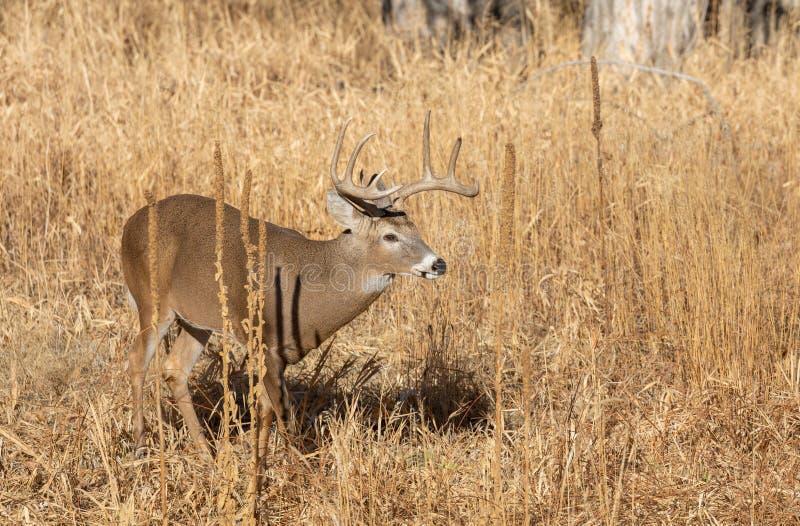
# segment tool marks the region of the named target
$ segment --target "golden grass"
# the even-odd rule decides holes
[[[163,196],[184,191],[211,195],[214,189],[213,144],[219,139],[228,173],[225,192],[237,204],[246,168],[253,168],[251,214],[318,238],[338,232],[324,212],[325,170],[339,124],[351,114],[359,132],[377,131],[362,164],[404,182],[419,176],[422,121],[426,108],[433,108],[433,163],[443,167],[451,140],[464,136],[459,178],[479,178],[483,193],[475,200],[432,194],[412,199],[413,218],[452,271],[434,283],[401,278],[378,303],[290,372],[292,391],[302,409],[306,463],[275,440],[259,505],[262,519],[285,524],[470,524],[491,522],[494,498],[494,349],[502,337],[503,364],[502,517],[516,525],[527,515],[543,523],[791,523],[800,520],[800,255],[800,92],[796,42],[784,37],[758,59],[731,59],[726,42],[705,42],[687,60],[683,70],[706,81],[730,124],[735,159],[700,90],[679,81],[601,68],[605,225],[598,224],[598,192],[588,68],[559,70],[512,94],[526,74],[575,57],[578,43],[575,27],[550,24],[532,38],[542,52],[525,54],[500,43],[504,35],[435,52],[383,33],[377,7],[354,2],[275,3],[75,2],[10,3],[0,15],[0,371],[0,522],[10,524],[143,524],[160,516],[159,478],[164,473],[170,524],[219,523],[224,472],[198,457],[165,399],[165,459],[132,460],[130,392],[125,366],[127,349],[139,327],[125,300],[118,253],[122,222],[145,202],[145,190]],[[490,294],[503,269],[493,268],[501,207],[503,145],[516,145],[515,269],[501,298]],[[246,423],[231,438],[231,460],[238,474],[228,493],[237,514],[246,507],[250,454]],[[145,408],[153,441],[156,413],[152,373]],[[212,356],[194,382],[212,386],[218,366]],[[524,353],[530,357],[529,399],[522,401]],[[496,332],[495,312],[505,300],[506,334]],[[522,409],[530,408],[529,438]]]

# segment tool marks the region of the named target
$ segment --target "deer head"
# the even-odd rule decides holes
[[[331,160],[330,175],[334,189],[327,192],[327,211],[337,223],[347,229],[346,233],[353,236],[352,242],[362,254],[367,254],[371,271],[381,275],[411,275],[435,280],[446,272],[446,262],[436,255],[421,237],[418,229],[403,208],[405,199],[414,194],[432,190],[442,190],[473,198],[480,191],[477,181],[470,187],[455,180],[455,167],[461,144],[461,138],[457,139],[452,150],[446,175],[438,178],[432,171],[430,159],[430,110],[425,115],[423,138],[423,178],[415,182],[386,188],[382,180],[385,169],[366,180],[362,171],[359,177],[359,185],[353,182],[353,170],[358,156],[365,143],[375,134],[371,133],[363,137],[353,150],[343,176],[339,177],[337,167],[340,152],[346,130],[352,119],[348,119],[341,128]]]

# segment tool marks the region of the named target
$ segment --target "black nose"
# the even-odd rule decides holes
[[[432,264],[432,271],[438,275],[446,274],[447,267],[446,263],[443,259],[439,258]]]

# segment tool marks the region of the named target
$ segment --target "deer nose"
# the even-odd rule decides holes
[[[431,267],[432,271],[437,275],[442,275],[446,273],[447,267],[446,263],[442,258],[437,258],[433,263]]]

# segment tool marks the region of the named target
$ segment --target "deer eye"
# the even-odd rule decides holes
[[[389,233],[383,236],[384,241],[391,242],[397,242],[398,240],[397,234]]]

